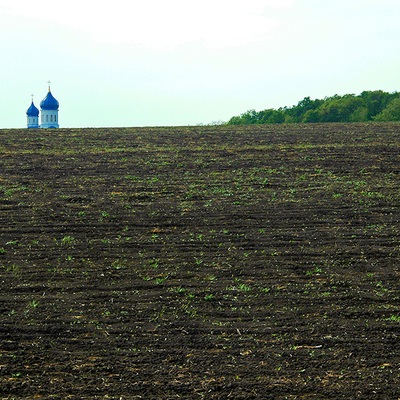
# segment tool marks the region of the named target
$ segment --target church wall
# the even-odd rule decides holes
[[[31,117],[27,117],[27,127],[30,128],[39,128],[39,117],[35,117],[29,116]]]
[[[41,110],[41,128],[59,128],[58,119],[58,111],[56,110]]]

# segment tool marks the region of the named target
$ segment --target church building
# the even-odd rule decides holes
[[[50,129],[59,128],[58,117],[59,103],[54,97],[51,92],[50,83],[48,92],[45,98],[41,101],[40,106],[40,117],[41,121],[39,126],[39,111],[33,102],[33,98],[31,104],[26,113],[27,117],[27,128],[46,128]]]

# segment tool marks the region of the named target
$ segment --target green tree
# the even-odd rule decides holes
[[[351,116],[355,111],[361,107],[365,107],[365,104],[362,98],[351,94],[340,97],[337,95],[327,100],[319,109],[320,121],[323,122],[348,122],[352,119]]]
[[[385,109],[374,118],[375,121],[400,121],[400,99],[399,97],[392,100]]]
[[[244,123],[244,122],[240,116],[235,116],[233,117],[229,120],[227,124],[230,125],[243,125]]]
[[[283,110],[267,109],[269,110],[265,110],[260,113],[259,123],[265,123],[263,124],[274,123],[281,123],[285,122],[285,114]]]
[[[248,110],[248,111],[240,115],[241,116],[232,117],[228,123],[228,124],[233,125],[242,125],[255,124],[257,121],[258,117],[258,113],[254,110]]]
[[[368,111],[368,115],[367,116],[368,120],[372,120],[375,116],[381,113],[387,106],[390,102],[394,98],[392,94],[385,92],[381,90],[377,90],[375,91],[363,91],[360,96],[364,101]]]
[[[364,122],[373,120],[380,121],[390,120],[395,121],[400,120],[398,114],[400,113],[398,101],[400,94],[399,92],[389,93],[379,90],[375,91],[364,91],[360,95],[348,94],[342,96],[336,95],[321,100],[317,99],[312,101],[310,97],[306,97],[295,106],[280,108],[277,110],[271,108],[261,111],[250,110],[238,116],[232,117],[228,123],[229,125],[252,124],[292,123],[305,122],[303,123],[315,122]]]
[[[362,106],[360,107],[359,107],[352,112],[349,117],[349,122],[367,122],[368,120],[368,109],[366,106]]]
[[[308,110],[304,115],[302,121],[302,122],[307,123],[315,123],[320,121],[320,116],[318,111],[316,110]]]
[[[289,117],[291,122],[304,122],[305,116],[309,111],[314,111],[323,104],[324,100],[315,99],[317,100],[311,100],[310,97],[306,97],[297,104],[297,105],[290,108],[286,109],[286,112]],[[314,113],[310,113],[307,115],[314,115]],[[317,122],[315,121],[309,121],[312,122]]]

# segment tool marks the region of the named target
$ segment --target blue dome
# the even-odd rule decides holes
[[[59,108],[59,102],[55,99],[51,93],[50,88],[49,91],[46,97],[41,101],[40,106],[42,110],[58,110]]]
[[[28,109],[26,113],[28,117],[38,117],[39,115],[39,111],[34,104],[32,100],[31,106]]]

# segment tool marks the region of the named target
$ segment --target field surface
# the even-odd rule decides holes
[[[0,140],[0,399],[400,399],[400,297],[399,286],[400,246],[400,124],[311,124],[270,126],[30,130],[1,130]]]

